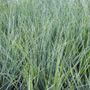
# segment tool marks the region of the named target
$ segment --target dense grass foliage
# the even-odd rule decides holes
[[[90,0],[16,0],[18,1],[10,0],[0,0],[0,90],[90,90]]]

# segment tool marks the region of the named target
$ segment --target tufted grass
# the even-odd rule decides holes
[[[90,1],[88,0],[35,0],[19,0],[15,2],[12,2],[8,3],[7,0],[0,0],[0,90],[90,90]]]

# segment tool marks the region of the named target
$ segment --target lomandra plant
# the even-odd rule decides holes
[[[90,88],[90,29],[90,1],[88,0],[34,0],[19,0],[14,2],[9,0],[4,1],[2,0],[0,2],[0,90],[89,90]]]

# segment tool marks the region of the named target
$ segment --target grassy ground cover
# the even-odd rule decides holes
[[[8,0],[0,0],[0,90],[90,90],[90,0],[16,0],[18,1]]]

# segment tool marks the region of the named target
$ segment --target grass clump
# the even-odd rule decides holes
[[[90,88],[90,25],[89,27],[90,21],[90,1],[88,0],[67,0],[69,1],[63,0],[19,0],[15,2],[8,2],[1,0],[0,3],[0,90],[89,90]]]

